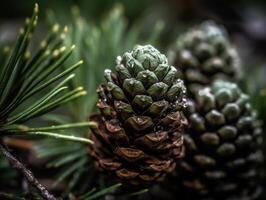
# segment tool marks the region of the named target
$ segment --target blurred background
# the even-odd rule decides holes
[[[62,25],[67,25],[70,30],[70,36],[66,43],[72,43],[76,44],[77,50],[73,59],[78,60],[82,58],[85,62],[84,66],[90,66],[90,70],[85,73],[80,72],[84,76],[88,75],[89,79],[82,79],[82,75],[77,77],[81,77],[75,84],[82,84],[87,90],[90,95],[84,100],[82,104],[73,104],[68,113],[72,121],[76,121],[83,120],[94,111],[95,99],[95,88],[102,80],[102,73],[105,68],[110,66],[110,63],[115,63],[115,57],[124,51],[130,49],[136,44],[150,43],[154,45],[166,54],[168,50],[179,35],[192,26],[200,23],[205,20],[213,20],[220,24],[224,25],[228,31],[231,40],[236,47],[242,59],[244,78],[242,88],[251,95],[253,104],[258,110],[260,118],[265,122],[266,116],[266,28],[266,0],[236,0],[232,1],[218,0],[143,0],[139,1],[127,0],[58,0],[54,1],[50,0],[29,0],[25,1],[9,0],[2,3],[0,9],[0,46],[12,43],[16,38],[17,32],[24,22],[25,17],[30,16],[34,3],[38,3],[40,7],[40,11],[39,26],[37,30],[37,38],[41,36],[48,31],[53,24],[58,22]],[[30,165],[38,171],[37,166],[46,162],[45,160],[34,160],[34,156],[28,158]],[[56,172],[49,170],[47,173],[43,168],[40,176],[45,177]],[[61,180],[70,176],[74,170],[68,174],[61,176]],[[27,144],[25,149],[30,148],[32,144]],[[45,148],[40,154],[45,154]],[[51,120],[51,116],[46,118]],[[84,154],[88,154],[85,150]]]
[[[245,45],[244,43],[252,44],[251,49],[245,49],[247,50],[261,53],[265,46],[266,36],[266,2],[262,0],[244,0],[226,1],[220,0],[216,1],[206,0],[148,0],[137,1],[123,0],[110,0],[106,1],[102,0],[95,1],[77,0],[66,0],[68,1],[60,0],[55,1],[47,0],[34,0],[23,1],[9,0],[2,4],[0,9],[1,31],[1,41],[5,37],[4,30],[8,25],[15,26],[30,13],[35,2],[38,2],[42,10],[43,11],[50,9],[54,10],[56,14],[66,18],[70,16],[69,11],[71,6],[76,5],[80,7],[82,13],[89,19],[96,22],[100,20],[114,5],[118,3],[122,4],[125,10],[125,14],[130,24],[136,20],[142,20],[146,21],[147,25],[154,23],[157,20],[163,20],[166,25],[166,31],[181,30],[185,28],[189,25],[206,19],[213,19],[223,24],[228,28],[229,32],[239,40],[240,45]],[[42,12],[41,20],[45,20],[45,12]]]
[[[266,32],[266,2],[262,0],[241,0],[229,1],[219,0],[215,1],[209,0],[146,0],[139,1],[123,0],[110,0],[106,1],[102,0],[93,1],[79,0],[59,0],[55,1],[47,0],[33,0],[23,1],[9,0],[2,4],[0,10],[0,42],[12,41],[16,34],[16,30],[21,24],[24,18],[30,13],[35,2],[38,2],[42,11],[40,21],[47,24],[47,14],[52,9],[56,14],[56,18],[61,20],[61,24],[67,24],[71,18],[70,11],[73,6],[78,6],[83,17],[93,23],[99,23],[115,5],[120,4],[123,6],[124,14],[128,24],[128,28],[137,22],[143,24],[143,30],[141,30],[143,34],[149,34],[148,32],[152,30],[152,26],[159,20],[164,23],[164,27],[159,39],[159,44],[161,48],[166,48],[177,37],[179,33],[186,30],[192,25],[207,19],[212,19],[219,23],[223,24],[229,32],[232,39],[239,50],[246,66],[253,69],[255,65],[265,66]]]
[[[94,23],[99,22],[114,5],[121,4],[124,8],[124,13],[129,25],[133,24],[136,21],[140,21],[145,24],[143,32],[148,32],[155,22],[160,20],[165,24],[163,33],[160,39],[162,48],[170,44],[172,39],[177,37],[178,33],[184,31],[190,26],[206,19],[212,19],[226,26],[230,34],[246,63],[251,61],[248,56],[257,57],[250,64],[263,65],[265,60],[264,56],[266,44],[266,2],[262,0],[241,0],[229,1],[219,0],[215,1],[207,0],[144,0],[140,1],[122,0],[110,0],[106,1],[102,0],[93,1],[79,0],[59,0],[55,1],[47,0],[33,0],[23,1],[9,0],[2,4],[0,10],[0,41],[11,41],[16,34],[15,30],[19,27],[25,16],[28,16],[35,2],[38,2],[42,11],[40,20],[43,22],[47,21],[47,11],[53,10],[60,19],[67,24],[71,15],[69,15],[71,7],[74,5],[79,7],[81,12],[84,17]]]

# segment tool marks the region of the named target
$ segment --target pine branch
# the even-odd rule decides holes
[[[2,133],[2,135],[17,135],[15,134],[24,135],[25,135],[26,132],[28,135],[41,135],[69,141],[73,141],[90,144],[93,144],[93,141],[89,139],[72,135],[64,135],[56,133],[50,132],[49,131],[63,130],[75,128],[90,127],[96,127],[98,123],[92,122],[81,122],[79,123],[71,123],[60,125],[54,125],[49,127],[45,127],[31,128],[24,125],[16,125],[4,127],[0,127],[0,133]]]
[[[66,84],[74,77],[73,71],[77,69],[84,61],[73,60],[69,64],[67,68],[60,70],[61,67],[73,53],[75,46],[74,44],[64,45],[63,43],[66,37],[67,28],[62,29],[56,24],[44,39],[39,43],[39,47],[33,50],[31,55],[30,49],[34,31],[37,25],[39,9],[36,3],[32,17],[25,20],[25,25],[19,32],[17,40],[12,48],[4,50],[0,59],[0,141],[6,136],[33,136],[40,135],[70,141],[87,144],[92,144],[92,141],[86,138],[79,137],[74,135],[65,135],[53,132],[60,130],[73,128],[88,127],[90,123],[63,124],[59,126],[43,127],[31,128],[23,125],[23,123],[32,119],[40,116],[62,105],[78,98],[86,95],[86,91],[79,85],[76,87],[70,87]],[[57,199],[44,188],[27,168],[20,162],[2,145],[1,150],[8,159],[12,166],[24,174],[29,183],[36,187],[45,199]]]
[[[8,200],[26,200],[24,198],[18,197],[12,194],[0,192],[0,198],[2,198]]]
[[[68,89],[67,82],[74,78],[75,74],[70,74],[84,62],[82,61],[70,63],[68,68],[58,71],[59,69],[71,55],[76,45],[61,45],[66,37],[67,27],[60,32],[60,27],[56,23],[46,38],[40,42],[39,46],[32,57],[28,49],[32,40],[32,36],[37,23],[39,9],[36,3],[32,17],[30,19],[26,19],[24,27],[20,31],[14,47],[9,54],[5,53],[6,58],[1,58],[2,63],[0,63],[1,68],[0,73],[0,137],[7,135],[41,135],[58,138],[66,140],[89,143],[93,143],[89,139],[73,136],[63,135],[49,131],[54,130],[62,130],[62,129],[88,126],[88,124],[67,124],[60,127],[43,127],[46,129],[32,128],[26,128],[21,124],[33,118],[40,116],[82,96],[86,95],[86,91],[80,86]],[[48,90],[48,92],[39,97],[34,103],[30,104],[30,100],[44,89]],[[51,89],[47,87],[53,86]]]
[[[80,198],[86,200],[90,200],[97,199],[107,194],[111,193],[116,189],[122,186],[122,184],[120,183],[113,185],[109,187],[108,187],[96,192],[96,189],[95,188],[91,189],[88,193],[85,194]]]
[[[37,189],[42,197],[47,200],[56,200],[58,199],[51,194],[50,194],[48,190],[36,179],[31,171],[25,167],[26,166],[22,163],[13,155],[11,153],[3,144],[0,144],[0,149],[3,154],[9,161],[13,168],[14,168],[21,172],[25,177],[30,184]]]
[[[95,25],[81,16],[76,6],[73,10],[73,15],[72,19],[68,25],[69,29],[64,45],[69,46],[76,43],[76,48],[71,57],[62,68],[66,71],[72,63],[80,57],[85,63],[77,69],[76,76],[66,84],[71,88],[76,88],[82,85],[88,94],[86,97],[72,101],[68,108],[69,118],[75,121],[86,121],[94,110],[97,98],[96,88],[103,79],[102,73],[106,67],[113,63],[115,57],[122,52],[131,48],[136,44],[144,41],[140,37],[140,28],[137,23],[132,27],[128,27],[126,18],[123,13],[123,6],[117,5],[110,11],[105,19],[101,21],[99,25]],[[48,167],[53,167],[61,170],[57,175],[57,183],[63,180],[67,180],[68,184],[64,193],[66,194],[70,192],[77,193],[85,193],[96,185],[92,185],[94,170],[92,163],[88,154],[87,145],[77,143],[73,144],[66,141],[54,140],[53,142],[50,139],[46,140],[41,140],[36,149],[39,156],[48,160]],[[155,25],[154,30],[151,31],[152,34],[147,38],[145,42],[154,43],[158,37],[162,28],[162,22]],[[84,132],[78,132],[74,130],[68,133],[77,136],[88,136],[88,131],[84,129]],[[58,115],[59,120],[54,115],[51,121],[58,123],[67,123],[70,121],[64,120]],[[92,190],[92,194],[97,198],[96,191]],[[50,19],[55,19],[50,12]],[[57,20],[50,20],[53,25]],[[89,193],[88,198],[92,195]],[[116,29],[112,29],[115,25]],[[50,130],[45,130],[49,132]]]

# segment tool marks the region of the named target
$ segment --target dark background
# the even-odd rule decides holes
[[[10,0],[1,2],[0,11],[0,43],[8,43],[13,41],[17,35],[17,31],[21,26],[25,17],[30,16],[35,2],[39,3],[40,9],[40,19],[42,30],[46,30],[45,27],[47,20],[46,14],[49,9],[53,10],[63,23],[71,19],[70,12],[71,6],[76,5],[80,7],[80,11],[86,19],[97,24],[115,4],[119,3],[123,5],[126,17],[128,20],[129,27],[137,21],[144,23],[146,28],[144,31],[149,32],[156,21],[161,20],[164,22],[165,26],[159,42],[162,48],[166,50],[178,36],[181,32],[185,31],[190,27],[203,21],[211,19],[225,26],[233,43],[237,48],[243,61],[244,80],[243,87],[250,93],[246,86],[254,85],[252,93],[252,100],[257,108],[261,119],[265,121],[266,117],[265,107],[260,107],[259,104],[265,106],[266,96],[266,0],[260,0],[197,0],[102,0],[34,0],[28,0],[24,1],[20,0]],[[263,96],[261,99],[259,95]],[[261,81],[258,80],[262,77]]]
[[[257,57],[251,61],[257,64],[263,64],[265,60],[264,55],[266,47],[266,2],[262,0],[237,0],[233,1],[215,0],[163,0],[143,0],[139,1],[125,0],[99,0],[95,1],[89,0],[39,0],[38,3],[42,11],[40,20],[44,22],[47,9],[51,9],[55,11],[57,15],[63,16],[67,18],[71,5],[78,5],[85,16],[91,20],[96,22],[100,20],[108,10],[109,10],[117,3],[123,4],[126,16],[130,23],[138,19],[146,20],[148,24],[154,22],[159,19],[165,21],[165,32],[170,34],[173,30],[183,31],[186,27],[206,19],[212,19],[226,26],[236,44],[245,59],[247,55]],[[28,0],[26,1],[11,0],[2,2],[0,9],[0,42],[8,36],[12,37],[15,33],[11,30],[10,34],[5,34],[8,28],[12,30],[17,27],[19,22],[31,13],[33,5],[36,1]],[[172,38],[168,35],[161,39],[165,45],[169,43]],[[250,61],[250,59],[245,60]]]

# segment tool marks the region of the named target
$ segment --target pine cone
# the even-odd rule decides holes
[[[200,89],[211,84],[215,80],[220,79],[233,81],[237,81],[240,77],[240,63],[238,55],[235,49],[231,45],[228,39],[226,31],[224,30],[222,26],[218,26],[213,22],[208,21],[208,22],[203,23],[199,26],[192,29],[180,36],[177,41],[173,51],[170,53],[174,54],[171,63],[174,63],[175,66],[181,66],[180,76],[184,81],[187,88],[189,96],[194,96],[198,91]]]
[[[186,89],[183,84],[183,81],[177,78],[177,71],[175,67],[169,66],[167,58],[152,46],[149,45],[145,46],[137,46],[133,51],[125,53],[122,57],[117,57],[116,75],[109,70],[104,71],[107,84],[101,85],[98,89],[99,100],[97,106],[102,114],[91,117],[92,120],[98,123],[98,128],[92,128],[92,138],[95,143],[92,147],[91,153],[94,158],[97,168],[122,181],[134,184],[139,184],[162,180],[166,174],[174,171],[175,167],[175,161],[182,156],[183,142],[182,134],[187,124],[187,120],[182,112],[185,106],[185,95]]]
[[[250,200],[257,199],[261,191],[259,184],[260,180],[261,172],[260,168],[263,161],[263,156],[261,148],[262,138],[262,131],[259,123],[249,102],[249,97],[240,90],[236,84],[222,81],[215,81],[211,88],[207,87],[199,91],[194,103],[189,103],[188,115],[189,127],[187,133],[184,137],[184,141],[186,150],[186,157],[178,166],[183,186],[189,191],[188,194],[193,194],[194,199],[219,199],[223,200],[228,199],[245,199]]]

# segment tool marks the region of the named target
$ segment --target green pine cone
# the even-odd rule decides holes
[[[262,131],[259,123],[249,101],[249,97],[240,90],[236,84],[231,83],[219,80],[213,83],[211,88],[207,87],[199,91],[194,103],[190,102],[188,112],[189,127],[185,137],[186,157],[178,167],[182,183],[188,193],[193,195],[194,199],[219,199],[223,200],[228,199],[246,199],[253,200],[259,197],[261,190],[260,186],[261,168],[263,157],[261,145],[262,141]]]
[[[183,34],[178,38],[173,51],[170,53],[174,54],[173,58],[171,62],[176,66],[181,67],[180,76],[183,79],[188,90],[188,94],[194,96],[197,92],[201,88],[210,84],[215,80],[220,79],[227,80],[235,82],[240,78],[240,63],[238,55],[235,48],[230,44],[227,34],[223,27],[217,25],[213,22],[207,21]]]
[[[187,124],[187,121],[183,113],[186,101],[185,95],[186,91],[182,80],[178,79],[177,71],[175,67],[169,66],[167,58],[156,49],[149,45],[144,46],[138,46],[131,51],[117,57],[116,73],[112,73],[111,70],[105,70],[105,77],[108,83],[101,85],[98,89],[99,99],[97,106],[101,112],[101,115],[92,116],[92,120],[98,122],[98,128],[92,128],[92,138],[95,143],[92,147],[91,154],[95,159],[95,163],[98,169],[122,181],[134,184],[139,184],[162,180],[166,174],[174,171],[176,160],[182,156],[183,139],[182,134]]]

